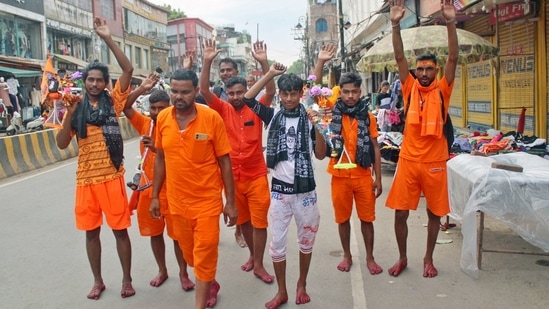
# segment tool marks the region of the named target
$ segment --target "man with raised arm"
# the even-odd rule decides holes
[[[111,80],[107,65],[97,62],[90,63],[83,72],[85,92],[81,102],[68,106],[61,127],[56,136],[57,146],[61,149],[68,147],[72,137],[76,135],[79,150],[76,180],[75,212],[77,229],[86,231],[86,244],[87,254],[94,278],[94,284],[87,297],[97,300],[105,289],[101,271],[101,251],[100,232],[104,213],[107,223],[113,231],[116,240],[118,254],[122,265],[123,275],[121,295],[124,299],[135,294],[131,281],[131,243],[126,229],[131,225],[130,214],[124,182],[123,151],[123,142],[118,118],[124,107],[129,93],[133,67],[130,61],[111,36],[108,26],[98,17],[94,17],[94,30],[112,52],[122,70],[122,74],[110,93],[105,89]]]
[[[263,260],[266,243],[268,222],[267,215],[270,203],[269,188],[266,165],[262,150],[262,127],[261,119],[244,103],[243,99],[247,89],[247,82],[243,77],[233,76],[226,81],[225,85],[228,101],[221,99],[211,92],[208,86],[209,84],[210,68],[215,58],[221,51],[216,49],[215,40],[208,39],[204,41],[203,56],[203,70],[200,77],[200,91],[209,106],[220,114],[224,121],[232,148],[230,155],[235,183],[236,206],[239,214],[237,224],[241,229],[249,249],[250,255],[246,263],[241,266],[242,270],[248,272],[253,270],[254,275],[266,283],[274,282],[274,277],[267,273],[263,264]],[[268,71],[268,66],[266,50],[263,42],[255,42],[253,57],[260,62],[265,71]],[[275,82],[271,80],[266,87],[266,95],[272,97],[275,92]]]
[[[380,151],[377,141],[378,133],[376,120],[373,114],[369,111],[367,102],[361,95],[361,88],[362,78],[356,73],[345,73],[339,79],[340,97],[333,103],[328,99],[328,103],[333,109],[332,129],[334,134],[342,136],[343,145],[346,152],[330,159],[327,171],[332,175],[331,188],[332,203],[341,243],[343,250],[343,259],[337,266],[338,271],[349,272],[353,263],[350,247],[351,231],[351,216],[354,202],[357,214],[360,221],[361,229],[366,250],[366,265],[371,275],[376,275],[382,272],[382,268],[376,263],[373,253],[374,247],[374,228],[376,199],[382,194]],[[323,65],[328,61],[332,59],[335,53],[335,46],[330,43],[322,47],[318,55],[318,59],[315,71],[316,79],[321,81]],[[356,168],[346,169],[337,169],[336,164],[340,162],[357,164]]]
[[[432,54],[421,55],[416,58],[415,69],[415,78],[409,71],[409,64],[405,57],[400,28],[400,22],[405,12],[404,0],[394,0],[390,10],[390,18],[393,30],[392,36],[395,59],[397,63],[401,82],[406,117],[404,135],[399,156],[398,167],[395,173],[394,180],[386,202],[387,206],[395,210],[394,228],[399,250],[399,259],[389,270],[389,275],[398,276],[407,266],[407,240],[408,232],[407,221],[410,210],[416,210],[422,192],[426,199],[428,220],[427,235],[427,247],[423,261],[424,269],[423,276],[431,278],[437,276],[438,272],[433,263],[433,254],[439,229],[441,216],[447,215],[449,211],[446,162],[449,156],[446,139],[443,133],[443,126],[447,115],[442,114],[441,104],[444,104],[444,111],[448,111],[458,58],[458,41],[456,27],[456,13],[452,0],[441,0],[441,14],[445,18],[448,35],[448,55],[443,78],[436,80],[439,69],[436,56]]]
[[[244,101],[268,126],[268,134],[266,154],[267,167],[272,169],[271,204],[269,211],[272,238],[269,248],[269,253],[272,259],[278,287],[276,295],[264,305],[269,309],[275,309],[288,301],[288,294],[286,284],[286,262],[287,236],[292,217],[294,217],[297,227],[299,252],[299,277],[297,282],[295,303],[299,305],[307,303],[311,301],[306,289],[308,272],[311,260],[313,247],[319,226],[320,218],[317,202],[316,186],[312,159],[313,155],[318,159],[325,158],[326,144],[321,134],[315,127],[312,120],[316,113],[311,110],[307,111],[300,101],[303,95],[303,80],[294,74],[282,74],[286,71],[286,67],[279,63],[274,63],[266,74],[244,95]],[[276,76],[280,75],[278,86],[280,93],[280,109],[275,109],[261,104],[254,99],[261,89]]]

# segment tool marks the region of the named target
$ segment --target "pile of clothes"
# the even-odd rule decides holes
[[[469,134],[461,134],[456,137],[451,150],[452,153],[461,153],[465,152],[469,153],[474,152],[479,152],[486,155],[498,153],[513,152],[526,152],[530,154],[541,156],[547,156],[547,151],[546,140],[535,136],[522,136],[522,134],[518,134],[514,131],[503,133],[500,131],[491,129],[486,132],[480,132],[476,131]]]

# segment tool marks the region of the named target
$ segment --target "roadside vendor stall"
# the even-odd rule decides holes
[[[463,243],[460,263],[463,270],[473,278],[478,278],[482,252],[526,253],[507,250],[490,250],[483,248],[482,239],[482,227],[484,213],[506,224],[525,240],[544,251],[549,253],[549,160],[522,152],[518,152],[485,157],[466,154],[459,155],[448,161],[448,185],[451,209],[450,217],[462,222]],[[480,227],[477,235],[477,212],[480,212]],[[500,169],[500,165],[513,170]]]

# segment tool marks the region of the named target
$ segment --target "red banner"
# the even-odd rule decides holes
[[[521,2],[517,2],[504,4],[499,5],[497,11],[497,22],[504,22],[513,20],[518,19],[527,15],[530,11],[530,4],[525,4],[522,0]],[[490,11],[490,24],[496,24],[496,9]]]

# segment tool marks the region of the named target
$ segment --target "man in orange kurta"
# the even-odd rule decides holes
[[[131,223],[124,181],[123,152],[123,143],[117,117],[123,109],[130,90],[130,84],[133,68],[130,61],[111,36],[109,29],[98,16],[94,20],[94,29],[113,53],[123,72],[110,94],[105,89],[110,80],[108,68],[105,64],[94,62],[88,65],[83,73],[85,94],[81,102],[75,103],[68,107],[62,125],[56,136],[56,141],[59,148],[64,149],[70,144],[72,137],[76,135],[79,149],[76,185],[76,200],[75,211],[77,228],[86,231],[86,246],[88,257],[94,278],[94,284],[87,298],[98,300],[105,287],[101,274],[101,252],[100,231],[104,214],[116,238],[118,252],[122,266],[123,274],[121,295],[123,298],[132,296],[136,293],[131,284],[131,245],[127,230]]]
[[[157,155],[155,162],[151,210],[155,218],[160,216],[159,194],[165,181],[170,215],[173,220],[173,232],[180,245],[187,263],[194,268],[196,280],[196,299],[195,308],[202,308],[214,306],[220,286],[215,279],[217,267],[219,236],[219,215],[223,212],[227,225],[232,226],[236,223],[237,213],[235,202],[233,174],[229,154],[231,149],[223,121],[217,112],[194,102],[199,90],[197,74],[189,70],[180,69],[173,73],[170,80],[170,98],[173,105],[162,111],[157,118],[157,128],[155,144]],[[223,208],[222,190],[225,190],[226,204]]]
[[[170,97],[164,90],[156,89],[148,96],[150,117],[145,116],[133,109],[132,105],[139,96],[150,91],[160,78],[156,74],[152,74],[143,81],[139,87],[130,93],[124,109],[124,113],[141,137],[140,149],[141,157],[141,182],[136,184],[139,188],[134,192],[138,197],[135,205],[129,207],[136,207],[139,228],[141,236],[149,236],[153,253],[159,269],[158,273],[150,282],[151,287],[159,287],[168,277],[165,256],[165,244],[163,235],[165,227],[169,237],[173,239],[175,255],[180,269],[179,275],[182,288],[186,291],[194,288],[194,283],[188,278],[187,266],[178,243],[173,234],[173,224],[169,212],[165,185],[163,186],[159,195],[161,219],[153,218],[149,211],[152,191],[151,183],[154,176],[154,164],[156,156],[156,150],[154,143],[156,129],[155,125],[158,113],[170,105]]]
[[[406,118],[403,141],[399,155],[398,167],[386,202],[387,206],[395,210],[395,232],[399,249],[399,259],[389,270],[389,275],[398,276],[407,266],[407,220],[410,210],[417,210],[420,194],[424,194],[427,205],[428,222],[427,233],[427,247],[423,261],[424,269],[423,276],[430,278],[437,276],[438,272],[433,263],[433,254],[440,225],[440,217],[449,213],[446,161],[449,157],[446,139],[443,134],[443,126],[446,115],[442,115],[440,104],[444,104],[444,111],[448,109],[458,58],[458,41],[456,27],[456,13],[452,0],[441,0],[441,13],[446,22],[448,37],[448,54],[443,78],[439,81],[437,77],[439,70],[436,56],[432,54],[421,55],[416,58],[415,77],[409,73],[409,67],[404,51],[400,30],[400,22],[405,12],[404,0],[395,0],[391,6],[390,17],[393,29],[392,37],[395,59],[397,63],[402,85]]]

